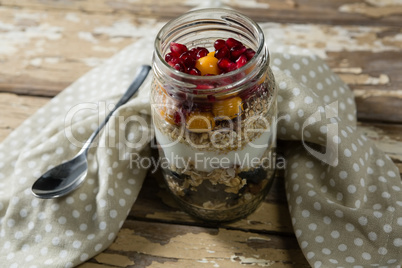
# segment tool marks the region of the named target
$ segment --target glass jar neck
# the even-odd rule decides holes
[[[197,99],[212,95],[235,93],[241,91],[255,81],[265,74],[269,65],[269,55],[266,47],[263,33],[260,27],[250,19],[232,10],[220,9],[203,9],[187,13],[169,22],[160,30],[155,41],[155,48],[153,64],[154,77],[164,85],[168,85],[170,89],[179,92],[196,95]],[[190,48],[202,46],[213,52],[213,45],[215,40],[220,39],[226,39],[230,37],[234,38],[243,43],[246,47],[251,48],[256,52],[254,57],[242,67],[234,71],[214,76],[200,76],[190,75],[176,70],[166,63],[163,56],[169,53],[170,42],[180,43],[185,45]]]

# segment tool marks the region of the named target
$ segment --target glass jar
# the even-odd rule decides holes
[[[222,9],[203,9],[187,13],[169,22],[160,30],[155,41],[155,49],[153,57],[153,69],[154,75],[151,95],[152,115],[156,140],[158,145],[164,179],[170,191],[183,209],[189,213],[203,220],[218,222],[235,220],[246,216],[256,209],[267,193],[273,179],[275,168],[276,128],[275,124],[277,115],[276,92],[274,77],[269,66],[269,55],[266,47],[262,30],[254,21],[234,11]],[[230,72],[212,76],[197,76],[178,71],[169,65],[164,59],[171,42],[185,44],[189,49],[202,46],[212,52],[215,40],[234,38],[255,51],[255,55],[243,66]]]

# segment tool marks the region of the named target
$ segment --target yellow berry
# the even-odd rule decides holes
[[[159,115],[160,113],[161,117],[165,119],[165,121],[171,124],[176,124],[174,114],[175,116],[175,112],[174,109],[170,109],[166,107],[161,107],[159,110]]]
[[[263,83],[264,83],[267,78],[267,73],[266,73],[259,79],[258,84],[259,85]]]
[[[212,113],[208,112],[202,112],[194,111],[190,113],[186,119],[186,126],[189,131],[196,132],[206,132],[213,129],[215,126],[215,122]]]
[[[232,119],[236,117],[241,113],[243,108],[242,105],[242,99],[239,97],[235,97],[221,101],[215,102],[213,106],[213,112],[216,117],[228,117]]]
[[[211,74],[212,75],[218,75],[219,73],[218,63],[218,59],[214,57],[214,53],[216,52],[209,52],[207,56],[197,59],[196,62],[195,66],[201,73],[201,75]]]

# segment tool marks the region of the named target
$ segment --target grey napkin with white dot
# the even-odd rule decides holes
[[[348,88],[328,67],[323,61],[313,56],[302,56],[283,54],[273,54],[274,73],[278,82],[279,94],[278,105],[279,109],[278,138],[288,141],[285,155],[286,161],[286,191],[294,230],[301,248],[312,267],[399,267],[402,263],[402,203],[401,180],[398,169],[389,158],[364,136],[356,126],[356,110],[352,93]]]
[[[132,156],[148,156],[151,133],[149,95],[149,78],[135,97],[117,111],[100,135],[97,146],[89,151],[89,172],[84,184],[74,192],[60,199],[44,200],[35,198],[30,191],[33,182],[46,170],[74,156],[82,144],[110,110],[129,85],[139,65],[151,61],[153,39],[140,39],[103,64],[82,77],[28,119],[0,145],[0,262],[3,267],[73,267],[98,254],[112,243],[137,197],[146,173],[146,169],[140,169],[132,165]],[[352,92],[321,60],[313,56],[292,55],[281,52],[271,54],[272,67],[278,85],[278,138],[286,141],[286,188],[290,212],[296,236],[307,259],[313,267],[367,267],[371,265],[395,267],[401,263],[402,233],[402,212],[401,183],[398,168],[356,128],[356,111]]]

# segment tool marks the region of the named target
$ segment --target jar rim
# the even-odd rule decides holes
[[[263,53],[265,46],[265,38],[262,30],[260,26],[250,18],[241,13],[237,11],[228,9],[220,8],[205,8],[188,12],[181,15],[176,18],[171,20],[164,25],[160,30],[157,35],[155,39],[154,44],[155,51],[159,61],[161,61],[164,67],[169,69],[172,72],[178,77],[191,81],[195,80],[202,81],[212,81],[215,79],[222,79],[232,77],[237,75],[243,72],[252,66],[255,65],[258,59],[257,55]],[[201,76],[191,75],[177,70],[173,68],[165,61],[160,49],[160,41],[169,29],[171,29],[174,24],[184,19],[189,18],[198,14],[209,14],[209,16],[205,16],[205,19],[212,18],[214,17],[210,15],[222,14],[221,19],[226,20],[228,19],[224,17],[223,18],[223,14],[237,16],[248,22],[256,31],[258,35],[259,40],[258,45],[255,56],[251,59],[243,66],[233,71],[213,76]],[[267,61],[267,65],[270,63]]]

